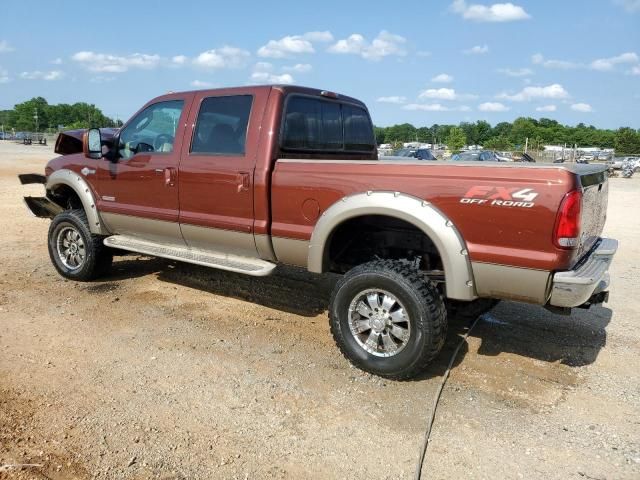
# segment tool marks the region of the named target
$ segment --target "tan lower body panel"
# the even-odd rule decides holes
[[[478,262],[472,262],[472,267],[477,294],[481,297],[486,297],[506,299],[543,305],[547,303],[550,289],[551,273],[547,271]]]
[[[128,235],[156,242],[164,242],[173,245],[186,246],[178,223],[152,219],[142,217],[105,212],[101,212],[100,217],[110,233],[115,234]]]
[[[199,226],[188,224],[181,224],[180,227],[184,239],[189,247],[204,250],[222,251],[231,254],[252,257],[258,257],[253,234],[228,230]]]
[[[309,250],[309,241],[285,238],[281,237],[272,237],[273,250],[278,261],[286,264],[304,267],[306,268],[307,266]]]

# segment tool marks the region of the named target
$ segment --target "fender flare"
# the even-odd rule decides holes
[[[60,185],[65,185],[71,188],[77,194],[80,199],[87,217],[89,224],[90,231],[94,234],[105,235],[109,234],[100,217],[92,191],[85,179],[75,172],[68,169],[62,169],[54,172],[47,178],[46,187],[47,191],[51,191]]]
[[[454,224],[438,209],[430,203],[413,196],[397,192],[370,191],[344,197],[324,211],[314,228],[310,242],[308,256],[308,271],[323,273],[325,249],[334,230],[345,221],[357,217],[367,215],[384,215],[400,219],[412,224],[426,234],[434,243],[441,257],[445,274],[446,290],[447,297],[459,300],[472,300],[477,298],[473,278],[473,273],[465,242]]]

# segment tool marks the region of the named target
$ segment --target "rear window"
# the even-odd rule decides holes
[[[358,106],[302,96],[290,96],[287,102],[281,144],[282,148],[288,150],[317,151],[329,151],[333,152],[346,151],[373,151],[375,143],[371,121],[366,110]]]
[[[191,151],[193,153],[216,155],[241,155],[245,154],[246,133],[253,97],[249,95],[239,95],[235,96],[209,97],[202,101],[196,124]]]

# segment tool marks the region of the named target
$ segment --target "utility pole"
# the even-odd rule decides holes
[[[528,147],[528,137],[526,137],[525,144],[524,154],[525,153],[527,153]]]
[[[36,130],[35,128],[35,133],[38,133],[39,127],[38,113],[37,108],[34,108],[34,115]]]

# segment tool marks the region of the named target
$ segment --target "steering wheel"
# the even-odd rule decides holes
[[[174,141],[174,136],[173,136],[169,134],[160,134],[155,138],[153,148],[154,146],[154,151],[157,152],[161,151],[162,146],[166,143],[170,143],[172,146]]]

